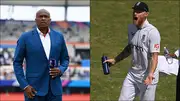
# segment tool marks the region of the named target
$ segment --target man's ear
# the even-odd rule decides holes
[[[49,25],[51,22],[51,17],[49,20]]]
[[[149,13],[150,12],[145,12],[145,17],[148,17]]]

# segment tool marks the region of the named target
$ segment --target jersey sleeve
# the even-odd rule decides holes
[[[150,46],[149,44],[150,48],[150,51],[151,53],[156,52],[160,52],[160,39],[161,41],[160,35],[157,29],[153,28],[155,29],[150,30],[149,35],[150,33],[149,40]]]
[[[177,52],[176,50],[174,54],[178,57],[180,57],[180,49],[177,50]]]
[[[137,31],[137,27],[133,24],[129,24],[128,27],[128,44],[130,44],[132,39]]]

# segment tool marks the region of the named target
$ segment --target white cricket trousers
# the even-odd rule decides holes
[[[146,85],[142,83],[140,83],[134,80],[130,74],[128,73],[123,83],[123,84],[120,95],[119,100],[120,101],[133,101],[135,97],[136,96],[140,96],[140,101],[154,101],[155,99],[155,93],[157,84],[147,85]]]

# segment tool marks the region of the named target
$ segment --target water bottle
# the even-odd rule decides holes
[[[164,49],[164,54],[165,56],[169,55],[169,52],[167,48],[165,46]]]
[[[166,58],[166,62],[167,60],[168,64],[172,64],[173,62],[173,58],[168,54],[170,54],[167,48],[165,46],[164,49],[164,55]]]
[[[106,57],[108,56],[104,56],[104,54],[101,58],[103,71],[105,75],[106,75],[110,74],[109,65],[109,63],[105,62],[107,63],[102,63],[109,58]]]

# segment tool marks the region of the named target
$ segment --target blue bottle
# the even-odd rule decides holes
[[[104,61],[108,59],[106,55],[105,57],[104,54],[101,58],[102,61],[102,66],[104,74],[106,75],[110,74],[109,65],[109,63],[105,62],[107,63],[103,63]]]

